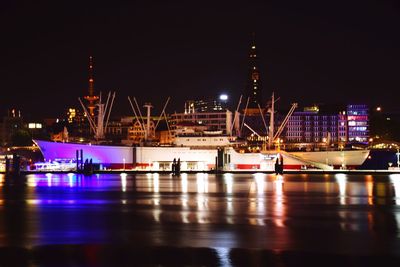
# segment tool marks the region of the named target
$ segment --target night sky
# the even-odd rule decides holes
[[[400,92],[400,4],[394,0],[334,1],[249,1],[238,2],[218,1],[107,1],[22,1],[2,0],[0,8],[1,39],[0,44],[0,112],[5,115],[7,109],[13,107],[21,109],[24,117],[58,117],[70,106],[79,106],[78,97],[87,93],[88,57],[93,55],[95,63],[95,90],[105,93],[111,90],[116,91],[116,102],[112,115],[132,115],[127,96],[136,96],[140,103],[150,101],[157,107],[156,112],[160,111],[167,97],[172,96],[167,112],[182,111],[184,100],[213,98],[221,93],[229,93],[231,102],[235,106],[246,85],[248,55],[252,33],[256,33],[257,47],[260,60],[264,100],[271,95],[273,89],[280,98],[276,108],[285,107],[295,101],[301,105],[363,103],[371,105],[382,105],[386,110],[398,108]]]

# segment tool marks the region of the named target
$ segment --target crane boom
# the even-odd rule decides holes
[[[290,110],[289,111],[282,123],[275,134],[273,138],[274,142],[277,139],[282,132],[287,123],[289,119],[293,113],[295,109],[296,109],[298,104],[297,103],[293,103]]]
[[[248,125],[245,123],[243,123],[244,125],[245,126],[256,135],[259,137],[261,137],[259,134]]]

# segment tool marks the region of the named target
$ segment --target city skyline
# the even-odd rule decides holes
[[[112,114],[131,114],[127,96],[136,96],[141,103],[150,101],[160,110],[169,95],[173,99],[167,108],[169,112],[183,110],[185,99],[208,99],[223,93],[229,94],[231,103],[237,103],[240,95],[245,93],[249,51],[252,40],[252,32],[256,33],[257,51],[259,58],[263,100],[265,105],[273,90],[281,99],[278,104],[284,108],[294,101],[302,105],[364,103],[371,106],[380,105],[394,110],[397,104],[391,99],[398,97],[399,50],[400,38],[397,34],[399,6],[395,1],[369,1],[339,2],[327,6],[316,1],[308,1],[301,3],[255,3],[243,5],[222,3],[214,4],[191,5],[178,1],[166,4],[139,4],[119,1],[111,6],[90,1],[83,3],[53,3],[46,1],[31,3],[20,1],[5,4],[0,20],[4,29],[4,41],[0,45],[2,56],[0,85],[3,95],[0,101],[1,111],[5,115],[7,109],[14,107],[31,116],[52,117],[60,116],[70,106],[79,107],[78,97],[82,97],[88,93],[88,66],[89,56],[94,56],[94,87],[96,93],[116,91],[116,102]]]

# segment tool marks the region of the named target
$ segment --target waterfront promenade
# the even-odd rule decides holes
[[[284,174],[337,174],[341,173],[346,174],[358,174],[362,175],[375,174],[400,174],[400,169],[376,170],[360,170],[338,169],[331,170],[311,169],[307,169],[303,170],[284,170]],[[117,173],[140,174],[153,173],[166,174],[170,174],[173,172],[170,170],[163,170],[141,169],[117,169],[113,170],[94,170],[93,173],[96,174],[110,174]],[[274,171],[252,170],[213,170],[205,171],[189,170],[185,170],[180,173],[193,174],[199,173],[218,174],[223,174],[227,173],[238,174],[252,174],[257,173],[272,174],[276,173]],[[28,171],[21,171],[21,174],[25,175],[29,174],[52,173],[68,174],[69,173],[80,173],[75,171],[66,171],[36,170],[32,170]],[[6,174],[4,171],[0,173]]]

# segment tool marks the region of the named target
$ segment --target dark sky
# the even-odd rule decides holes
[[[2,0],[0,8],[0,86],[1,90],[0,111],[4,114],[8,108],[15,107],[20,108],[25,116],[40,117],[58,117],[70,106],[79,106],[77,98],[87,92],[87,70],[88,58],[91,54],[95,60],[95,89],[104,93],[114,89],[117,93],[113,114],[131,114],[127,96],[136,96],[139,102],[150,101],[160,110],[167,97],[172,96],[168,111],[181,111],[185,99],[210,98],[222,92],[228,93],[235,106],[246,84],[247,60],[252,32],[256,32],[263,84],[262,92],[265,98],[274,90],[281,99],[277,104],[283,107],[294,101],[304,105],[315,103],[330,104],[365,103],[372,105],[383,105],[387,110],[398,107],[400,92],[400,4],[396,0],[330,1],[230,1],[107,1],[22,1]]]

